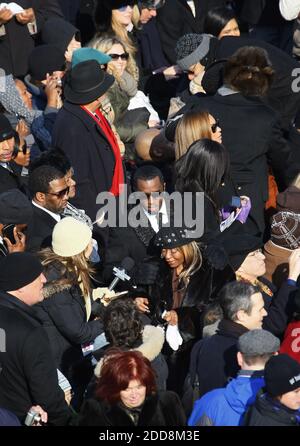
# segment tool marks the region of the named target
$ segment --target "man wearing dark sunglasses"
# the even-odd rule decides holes
[[[27,233],[27,250],[31,251],[35,251],[50,245],[51,241],[52,230],[57,222],[61,220],[62,214],[68,203],[69,193],[70,189],[66,181],[64,173],[52,166],[46,165],[42,165],[31,172],[29,176],[29,188],[32,199],[33,209],[33,216],[32,221],[28,224]]]

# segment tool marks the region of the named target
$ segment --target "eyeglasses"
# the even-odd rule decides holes
[[[58,192],[54,193],[47,192],[46,194],[57,196],[59,199],[60,197],[60,199],[69,194],[69,189],[71,188],[67,187],[66,188]]]
[[[217,118],[216,122],[211,125],[211,129],[212,133],[216,133],[218,127],[219,129],[220,127],[219,123],[220,125],[220,123],[218,119]]]
[[[121,54],[108,54],[111,58],[113,60],[118,60],[120,58],[122,60],[128,60],[129,56],[129,54],[127,53],[123,53]]]

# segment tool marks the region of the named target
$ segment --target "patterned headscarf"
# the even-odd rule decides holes
[[[5,109],[9,114],[18,115],[23,118],[24,118],[27,124],[31,125],[35,118],[41,115],[43,112],[39,110],[30,110],[27,108],[20,95],[15,84],[12,74],[5,76],[5,87],[2,89],[0,89],[0,101]]]

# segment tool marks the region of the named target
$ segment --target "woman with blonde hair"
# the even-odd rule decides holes
[[[192,110],[185,113],[180,120],[176,128],[175,137],[175,150],[176,160],[182,157],[187,151],[190,146],[196,141],[204,138],[212,140],[222,144],[222,131],[219,125],[219,121],[214,118],[209,112],[203,111],[196,111]]]
[[[155,236],[154,245],[161,253],[158,275],[155,282],[148,291],[147,297],[136,299],[136,303],[140,311],[144,311],[152,320],[153,324],[163,324],[167,327],[164,351],[169,366],[169,376],[167,382],[167,388],[181,394],[184,381],[188,368],[190,352],[195,341],[201,337],[201,314],[207,303],[201,294],[201,274],[202,256],[196,240],[188,237],[187,228],[172,227],[162,227]]]
[[[157,113],[151,105],[148,98],[142,91],[138,90],[138,83],[136,78],[137,68],[135,61],[130,55],[128,48],[125,43],[116,37],[103,37],[93,39],[90,43],[91,47],[107,55],[112,59],[107,65],[107,72],[111,74],[115,77],[115,82],[112,87],[108,90],[107,95],[115,113],[115,119],[114,124],[122,141],[126,144],[134,142],[138,134],[150,127],[156,126],[159,122],[159,117]]]
[[[137,51],[135,44],[130,35],[130,32],[138,25],[139,13],[138,7],[135,5],[135,1],[131,0],[103,0],[97,2],[95,13],[95,20],[97,32],[95,38],[108,36],[114,36],[123,41],[126,46],[130,59],[134,61]],[[138,69],[135,74],[135,79],[138,80]]]
[[[75,392],[77,382],[74,382],[74,366],[84,359],[87,343],[90,347],[89,352],[93,351],[93,344],[97,337],[103,333],[102,323],[98,318],[92,319],[91,280],[92,270],[88,262],[92,251],[92,233],[88,225],[71,217],[65,217],[55,225],[52,235],[52,247],[44,249],[40,254],[47,282],[44,288],[44,300],[36,306],[36,310],[48,335],[56,366],[69,380]],[[106,342],[103,334],[102,345]],[[102,341],[98,338],[100,342],[99,349]]]

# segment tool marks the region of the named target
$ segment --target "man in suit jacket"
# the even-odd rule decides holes
[[[226,1],[222,0],[195,0],[191,2],[186,0],[166,0],[165,6],[158,10],[157,19],[157,26],[159,33],[164,54],[170,65],[176,64],[176,55],[174,49],[179,38],[186,34],[193,33],[201,33],[203,29],[204,20],[208,11],[214,7],[226,5]]]
[[[30,251],[35,251],[47,246],[51,246],[51,237],[54,226],[61,219],[61,215],[67,205],[69,196],[69,188],[66,181],[64,173],[52,166],[47,165],[43,165],[34,170],[29,177],[29,189],[32,197],[33,213],[33,217],[28,225],[27,232],[27,238],[26,249]]]
[[[170,218],[165,203],[162,198],[151,198],[151,193],[163,193],[165,186],[164,179],[160,170],[154,166],[150,165],[146,165],[139,168],[135,173],[133,179],[133,187],[136,192],[141,192],[145,194],[149,197],[147,202],[141,204],[140,215],[140,221],[144,223],[133,228],[128,221],[126,227],[117,226],[116,228],[109,227],[109,236],[106,254],[104,273],[105,281],[110,282],[112,275],[112,268],[119,265],[125,257],[131,257],[135,262],[135,268],[130,274],[137,285],[150,285],[154,283],[158,269],[156,262],[152,257],[157,253],[152,244],[152,240],[158,231],[161,224],[167,224]],[[130,212],[130,208],[126,210]]]

